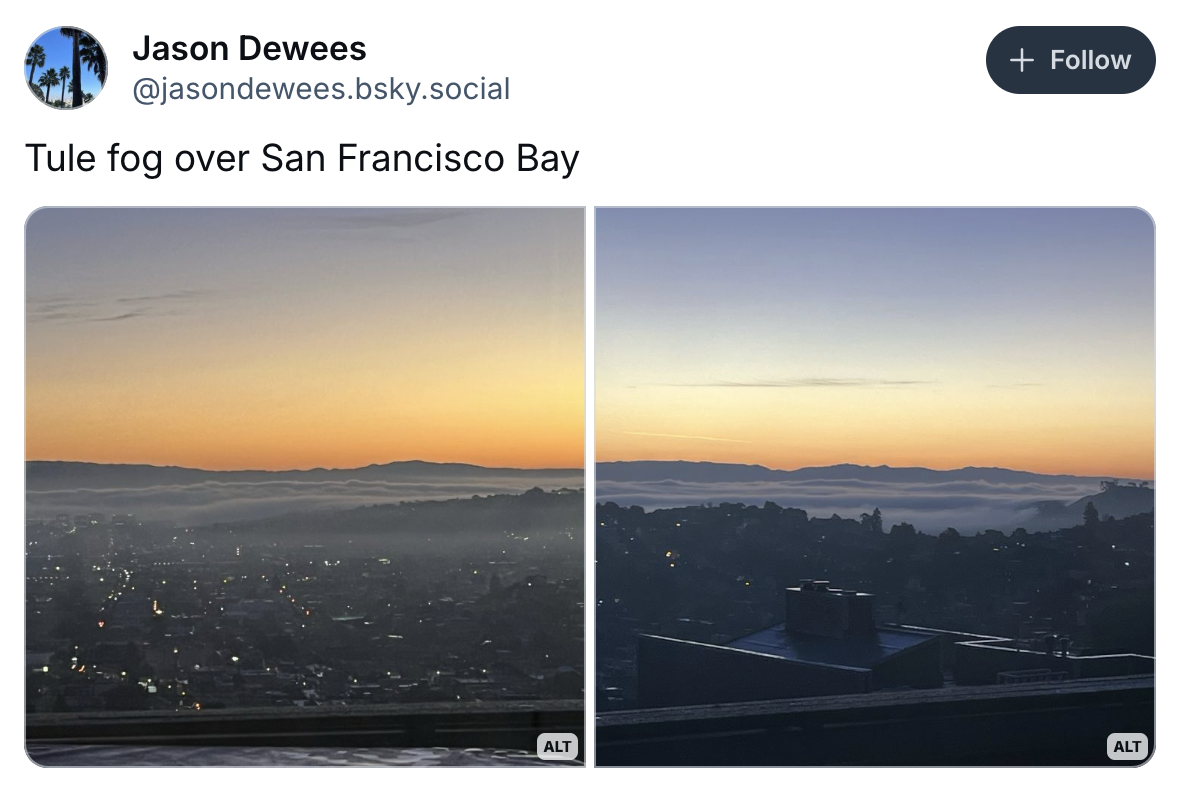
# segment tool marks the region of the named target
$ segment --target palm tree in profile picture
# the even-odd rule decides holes
[[[72,67],[73,77],[71,86],[72,90],[72,107],[78,107],[84,104],[83,92],[81,86],[81,65],[80,40],[84,33],[81,29],[69,27],[61,27],[58,32],[63,36],[72,39]]]
[[[62,85],[60,105],[65,108],[64,95],[67,82],[71,77],[71,72],[68,66],[62,66],[58,72],[59,79],[61,80]]]
[[[56,70],[54,68],[50,68],[42,74],[37,83],[43,88],[43,97],[46,104],[49,105],[49,89],[56,86],[60,83]]]
[[[35,44],[30,47],[24,64],[30,68],[29,72],[28,83],[31,89],[34,88],[33,77],[36,68],[44,67],[46,57],[44,48],[39,44]]]
[[[80,54],[81,62],[86,64],[88,69],[94,72],[99,80],[101,87],[105,85],[107,73],[107,62],[105,54],[102,48],[94,38],[88,34],[84,33],[81,38],[80,43],[81,50]]]

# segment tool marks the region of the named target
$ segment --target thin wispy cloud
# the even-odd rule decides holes
[[[28,319],[36,321],[56,321],[77,319],[80,312],[93,307],[94,303],[68,298],[48,298],[43,300],[30,302],[27,309]]]
[[[195,301],[217,296],[219,291],[211,289],[186,289],[156,294],[132,296],[117,298],[115,302],[127,304],[143,303],[182,302]]]
[[[661,438],[692,440],[746,444],[752,444],[748,441],[744,440],[698,435],[692,435],[661,433],[629,431],[619,432],[631,436],[639,436]]]
[[[219,291],[211,289],[186,289],[151,294],[116,297],[103,301],[64,297],[55,297],[29,301],[26,318],[31,322],[98,323],[124,321],[144,317],[157,317],[180,316],[190,313],[193,308],[201,302],[221,296]]]
[[[83,321],[93,316],[98,304],[87,300],[64,297],[55,297],[38,300],[29,300],[27,307],[27,319],[32,322],[53,321]]]
[[[97,317],[85,320],[91,322],[108,322],[123,321],[145,316],[151,313],[146,309],[142,309],[104,317]]]
[[[656,386],[667,387],[724,388],[841,388],[904,387],[934,385],[938,384],[938,380],[884,379],[849,377],[810,377],[800,378],[745,380],[722,380],[707,382],[681,383],[660,383]]]

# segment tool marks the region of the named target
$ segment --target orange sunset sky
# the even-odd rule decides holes
[[[584,401],[583,210],[53,209],[34,213],[27,225],[27,459],[166,464],[214,469],[344,467],[411,459],[520,467],[580,467],[583,462]]]
[[[655,459],[752,463],[786,469],[842,463],[931,467],[997,466],[1038,472],[1154,479],[1154,228],[1148,214],[1136,209],[598,209],[596,318],[597,460]]]

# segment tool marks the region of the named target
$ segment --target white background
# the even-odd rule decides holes
[[[1,648],[3,759],[15,776],[63,783],[76,778],[200,781],[200,771],[92,773],[37,770],[23,756],[22,549],[23,473],[23,225],[30,211],[44,205],[888,205],[1137,205],[1149,211],[1157,223],[1159,539],[1158,748],[1152,763],[1132,773],[1078,770],[1071,777],[1090,783],[1167,777],[1181,765],[1182,637],[1174,568],[1185,552],[1181,524],[1168,514],[1183,509],[1182,414],[1169,404],[1179,382],[1183,240],[1182,124],[1184,40],[1180,4],[1141,2],[848,3],[552,2],[97,3],[65,1],[51,4],[8,3],[0,29],[3,193],[0,337],[4,369],[0,482],[11,531],[1,551],[10,645]],[[372,148],[497,148],[511,154],[520,141],[581,152],[574,176],[515,172],[513,157],[499,174],[339,173],[293,174],[264,174],[258,151],[243,174],[168,172],[155,181],[99,167],[89,174],[32,173],[27,141],[104,151],[113,140],[130,149],[260,149],[268,142],[333,151],[344,140]],[[1014,96],[997,89],[985,72],[984,52],[997,31],[1018,25],[1130,25],[1149,35],[1159,55],[1156,73],[1146,88],[1127,96]],[[511,78],[511,101],[402,104],[396,102],[318,101],[183,102],[143,108],[131,100],[132,83],[143,75],[195,81],[405,79],[431,81]],[[110,60],[108,84],[92,105],[78,112],[51,112],[29,97],[22,70],[24,52],[44,30],[62,25],[77,25],[98,36]],[[239,62],[234,51],[240,33],[270,40],[366,41],[366,60],[338,63]],[[129,56],[146,34],[161,40],[227,40],[233,52],[230,62],[140,63]],[[519,780],[524,774],[450,772],[448,779]],[[806,776],[854,782],[871,774],[852,770]],[[958,778],[981,783],[1014,773],[960,771]],[[609,779],[623,774],[589,769],[556,777]],[[881,776],[929,780],[953,776],[934,770]],[[592,265],[588,265],[587,318],[592,349]],[[303,770],[283,776],[307,783],[328,773]],[[587,464],[593,464],[592,414],[587,415]],[[587,220],[587,260],[593,262],[592,209]],[[221,771],[215,777],[246,781],[252,772]],[[389,781],[392,773],[330,775]],[[593,675],[592,636],[588,637],[587,673]],[[588,384],[592,390],[592,353],[587,354]]]

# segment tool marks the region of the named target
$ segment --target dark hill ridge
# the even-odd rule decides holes
[[[1039,504],[1036,521],[1051,527],[1062,526],[1073,526],[1083,522],[1085,509],[1089,503],[1095,506],[1098,515],[1102,520],[1111,517],[1118,519],[1153,511],[1155,504],[1154,490],[1150,487],[1139,485],[1109,483],[1106,488],[1097,494],[1087,496],[1065,505],[1058,502],[1048,502]]]
[[[342,535],[381,535],[395,530],[403,534],[419,533],[433,535],[493,533],[501,535],[504,530],[523,535],[547,534],[556,535],[566,531],[580,532],[583,528],[584,492],[570,489],[551,491],[535,488],[520,494],[499,494],[464,498],[371,505],[341,510],[312,512],[296,512],[261,519],[213,524],[214,529],[292,534],[307,533],[311,536]],[[579,548],[579,541],[569,541]]]
[[[270,470],[208,470],[171,466],[54,461],[26,461],[26,485],[28,491],[45,491],[75,489],[139,489],[162,486],[214,483],[261,483],[283,481],[312,482],[357,481],[413,482],[431,480],[470,479],[486,480],[519,478],[569,480],[583,473],[580,469],[536,469],[494,468],[458,463],[437,463],[421,461],[402,461],[348,469]]]
[[[678,461],[625,461],[597,463],[597,480],[629,482],[671,481],[693,483],[728,483],[827,480],[831,481],[852,480],[893,483],[938,483],[956,481],[975,481],[999,484],[1036,483],[1054,484],[1070,481],[1098,483],[1118,478],[1065,475],[1052,475],[994,467],[968,467],[950,470],[938,470],[921,467],[899,467],[847,464],[786,470],[771,469],[760,465]]]

